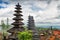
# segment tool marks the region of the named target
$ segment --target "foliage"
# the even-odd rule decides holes
[[[7,30],[7,28],[8,30],[10,25],[6,25],[2,19],[1,23],[1,26],[2,30],[1,30],[3,34],[3,36],[7,36],[8,35]]]
[[[1,25],[2,26],[2,30],[6,29],[5,28],[5,23],[3,21]]]
[[[3,30],[7,31],[5,30],[9,29],[9,25],[10,26],[7,21],[7,25],[5,24],[3,20],[1,20],[1,24],[2,30]]]
[[[21,32],[18,32],[18,40],[32,40],[32,35],[31,31],[25,31]]]

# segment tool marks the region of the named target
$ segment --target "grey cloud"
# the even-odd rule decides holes
[[[11,2],[11,4],[13,4],[16,3],[17,5],[18,1],[19,1],[19,3],[20,3],[24,5],[26,4],[27,5],[28,4],[28,5],[34,5],[34,2],[32,2],[32,0],[27,1],[27,0],[9,0],[9,2]],[[9,14],[13,12],[9,12],[10,13],[2,14],[2,15],[0,15],[0,17],[12,17],[13,16],[13,14]],[[51,1],[49,0],[50,1],[46,0],[47,4],[49,4]],[[37,17],[40,17],[40,15],[37,16]],[[50,23],[50,22],[46,22],[46,23]],[[38,1],[35,0],[38,3]],[[58,17],[55,17],[58,18]],[[33,0],[34,1],[34,0]],[[42,1],[41,2],[42,2]],[[37,5],[36,5],[37,6]],[[53,19],[53,18],[52,18]],[[42,22],[43,23],[43,22]]]
[[[55,19],[60,19],[60,15],[54,18]]]
[[[55,17],[50,18],[46,18],[46,20],[51,20],[56,19],[60,19],[60,15]],[[37,15],[36,18],[41,17],[40,15]]]
[[[10,11],[10,12],[2,14],[1,16],[0,14],[0,17],[13,17],[13,12]]]
[[[27,1],[27,2],[38,1],[47,1],[47,3],[50,3],[51,0],[4,0],[2,1],[13,3],[19,3],[17,2],[22,3],[23,3]]]
[[[60,19],[60,14],[59,16],[51,18],[47,18],[46,20],[58,19]]]

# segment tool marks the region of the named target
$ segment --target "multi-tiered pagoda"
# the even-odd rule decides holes
[[[31,40],[39,40],[39,35],[37,29],[36,29],[34,20],[33,16],[30,16],[29,14],[28,23],[28,30],[31,30],[33,34],[33,39]]]
[[[23,28],[24,23],[22,21],[24,20],[20,17],[24,15],[20,14],[22,13],[21,8],[22,10],[21,5],[18,4],[20,3],[18,3],[15,8],[16,9],[15,12],[17,12],[13,15],[16,16],[12,19],[16,21],[11,24],[15,26],[9,30],[7,31],[12,34],[8,37],[11,39],[14,40],[18,39],[16,37],[18,32],[20,31],[20,32],[24,30],[24,26]]]
[[[34,21],[33,16],[30,16],[29,14],[28,23],[28,30],[34,30],[35,29],[35,25]]]

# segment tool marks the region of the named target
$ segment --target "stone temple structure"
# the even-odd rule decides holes
[[[28,30],[31,30],[33,34],[33,39],[31,40],[39,40],[39,35],[37,30],[35,26],[34,20],[33,16],[30,16],[29,14],[28,23]]]
[[[9,36],[9,40],[17,40],[17,36],[16,38],[18,32],[20,31],[20,32],[25,30],[23,26],[25,24],[21,21],[24,20],[20,17],[24,15],[20,14],[22,13],[21,8],[22,10],[21,5],[18,4],[20,3],[18,3],[15,8],[16,9],[15,12],[17,12],[13,15],[16,16],[12,19],[16,21],[11,24],[15,26],[9,30],[7,31],[12,34]]]

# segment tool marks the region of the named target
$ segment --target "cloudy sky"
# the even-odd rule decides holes
[[[60,9],[59,9],[59,6],[60,6],[60,0],[0,0],[0,22],[1,20],[4,20],[6,24],[6,19],[9,18],[9,23],[11,24],[14,21],[12,19],[14,17],[13,14],[15,13],[14,10],[15,10],[15,6],[19,2],[22,7],[21,7],[23,12],[22,14],[23,14],[24,21],[23,22],[26,24],[27,24],[28,21],[27,20],[28,20],[28,17],[30,15],[33,16],[36,24],[60,24],[60,11],[59,11]],[[0,23],[1,23],[1,22]]]

